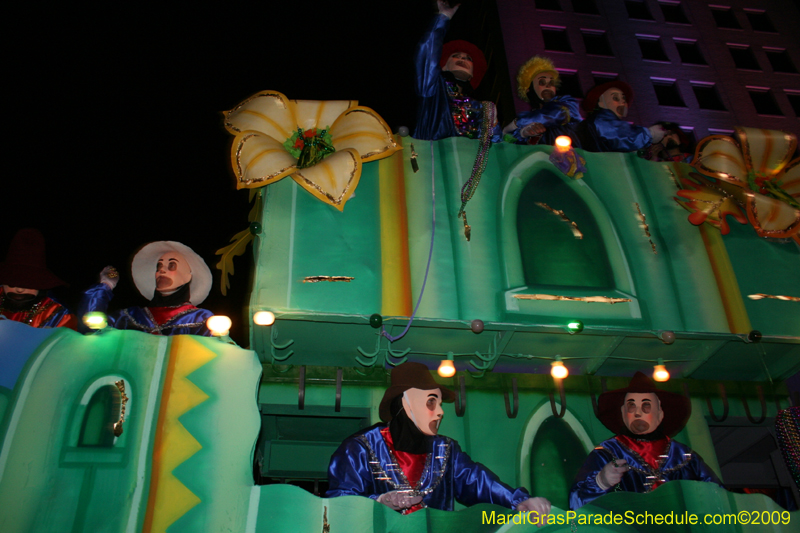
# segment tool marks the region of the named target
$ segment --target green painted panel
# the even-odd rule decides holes
[[[7,410],[8,422],[0,460],[0,509],[4,509],[0,527],[4,531],[124,530],[129,523],[137,524],[144,517],[146,458],[138,453],[140,446],[148,447],[153,433],[147,421],[148,412],[152,413],[151,390],[160,386],[159,357],[163,358],[166,339],[140,333],[113,331],[86,337],[69,330],[62,330],[45,341],[28,361],[15,387],[13,399]],[[116,440],[113,450],[79,446],[79,437],[85,411],[95,389],[121,379],[125,381],[127,394],[131,399],[123,434]]]
[[[380,311],[381,285],[380,240],[380,222],[378,210],[378,163],[364,165],[356,196],[350,200],[343,212],[319,201],[295,184],[290,178],[269,186],[264,205],[263,230],[254,250],[257,257],[251,308],[279,310],[311,310],[322,313],[364,313],[365,309]],[[349,282],[304,283],[303,279],[309,276],[345,276],[355,278]]]
[[[741,342],[741,338],[732,336],[715,273],[699,229],[688,222],[688,213],[674,200],[679,178],[692,170],[687,164],[646,162],[634,154],[586,153],[587,173],[582,180],[567,179],[548,161],[551,148],[504,144],[493,146],[480,185],[465,209],[473,232],[470,242],[463,237],[463,221],[456,216],[461,205],[460,189],[470,176],[478,141],[456,138],[433,142],[414,140],[421,171],[405,175],[411,302],[419,305],[417,320],[406,337],[391,347],[398,353],[410,348],[409,357],[431,363],[450,350],[462,358],[476,351],[486,354],[494,340],[455,333],[480,318],[488,331],[516,330],[522,347],[505,349],[498,364],[540,370],[533,358],[586,350],[576,370],[618,375],[630,372],[632,364],[624,362],[635,344],[642,363],[666,356],[677,361],[679,375],[721,369],[715,353],[723,342]],[[294,340],[290,347],[274,350],[278,359],[293,351],[291,363],[354,366],[360,349],[370,354],[365,364],[384,364],[388,348],[367,325],[368,317],[381,309],[380,240],[377,213],[379,198],[376,163],[367,163],[355,199],[340,213],[310,196],[287,179],[268,187],[263,219],[264,233],[258,237],[252,308],[278,311],[276,346]],[[791,295],[800,290],[797,245],[762,241],[748,228],[738,228],[724,238],[743,293],[766,292]],[[800,338],[793,301],[745,301],[745,306],[782,353],[767,362],[770,374],[785,376],[796,367],[788,358],[793,340]],[[555,216],[529,204],[543,189],[538,176],[549,176],[559,208],[585,228],[587,251],[564,251],[577,245],[568,225]],[[614,304],[520,299],[535,294],[552,294],[569,298],[601,296],[630,300]],[[561,335],[564,322],[580,318],[588,331],[600,334],[593,343]],[[264,362],[273,360],[268,328],[253,328],[252,343]],[[354,275],[352,283],[301,283],[304,275]],[[520,246],[518,216],[538,216],[521,240],[537,239],[530,247]],[[657,335],[664,330],[675,331],[679,339],[674,348],[663,348]],[[404,318],[383,317],[391,335],[398,335],[406,325]],[[593,260],[580,272],[570,258],[578,253]],[[436,232],[431,256],[433,205],[431,178],[435,183]],[[528,336],[530,329],[542,327],[555,336]],[[421,302],[420,295],[429,258],[430,268]],[[678,352],[679,345],[695,356],[690,360]],[[763,379],[747,365],[745,375]],[[629,342],[637,336],[652,342]],[[532,198],[522,195],[527,185]]]
[[[773,299],[751,300],[748,295],[761,293],[765,294],[796,296],[800,295],[800,247],[794,241],[780,242],[754,238],[753,227],[731,224],[731,232],[722,238],[731,260],[752,327],[766,335],[789,335],[800,338],[800,302],[785,301]]]
[[[565,509],[569,507],[568,494],[575,475],[585,460],[585,449],[571,427],[562,419],[549,417],[539,428],[533,442],[530,461],[531,469],[531,491],[534,495],[545,497],[555,506]]]
[[[778,532],[795,530],[793,523],[800,518],[800,512],[785,512],[765,496],[732,494],[707,483],[679,481],[669,483],[650,494],[612,493],[573,513],[554,507],[549,526],[542,528],[522,520],[517,524],[512,513],[501,507],[484,504],[456,512],[449,512],[427,509],[403,516],[367,498],[350,496],[333,499],[317,498],[295,487],[276,485],[260,488],[258,513],[254,531],[322,531],[326,522],[331,531],[343,530],[362,533],[408,532],[413,533],[428,531],[460,533],[464,531],[497,532],[564,532],[585,531],[594,532],[672,531],[679,532],[711,531],[750,532],[765,531],[765,526],[760,524],[730,525],[738,513],[743,517],[762,516],[775,518],[778,524],[769,526],[769,530]],[[653,525],[657,519],[667,521],[670,525]],[[728,525],[712,525],[715,520],[719,522],[726,520]],[[687,519],[700,522],[694,526],[686,524]],[[702,525],[706,519],[711,525]]]
[[[580,198],[553,172],[541,171],[527,183],[520,196],[517,217],[517,229],[526,285],[541,285],[587,287],[608,289],[614,287],[614,281],[601,235],[594,218]],[[568,213],[568,219],[579,233],[574,234],[572,226],[540,204]]]
[[[0,531],[29,532],[73,531],[140,531],[144,522],[149,493],[152,447],[159,419],[162,382],[176,338],[150,335],[133,331],[106,330],[86,337],[62,328],[45,340],[28,360],[16,384],[3,429],[0,451]],[[259,427],[255,393],[261,369],[253,353],[212,338],[194,337],[187,349],[208,349],[216,355],[178,386],[199,389],[206,399],[180,417],[180,424],[188,431],[187,450],[169,450],[173,458],[189,451],[171,472],[200,499],[200,503],[176,521],[169,531],[202,531],[221,530],[244,531],[247,505],[252,483],[252,453]],[[83,421],[96,393],[122,379],[128,399],[123,433],[108,446],[84,446],[80,440]],[[190,441],[200,444],[199,452],[188,445]],[[179,405],[185,397],[173,398]],[[0,331],[9,326],[0,322]]]

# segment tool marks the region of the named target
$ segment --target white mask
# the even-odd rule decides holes
[[[440,389],[424,390],[412,388],[404,391],[402,402],[405,410],[409,417],[421,432],[427,435],[437,435],[440,423],[443,417],[442,400],[442,394]]]

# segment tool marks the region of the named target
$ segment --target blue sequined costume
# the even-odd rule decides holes
[[[606,109],[595,109],[587,118],[580,123],[577,129],[582,148],[587,151],[594,152],[633,152],[645,147],[652,143],[652,136],[648,128],[629,124],[624,120],[619,119],[613,111]]]
[[[423,497],[423,506],[443,510],[453,510],[454,499],[467,506],[482,503],[491,503],[514,509],[520,503],[530,497],[524,488],[513,489],[500,481],[496,475],[479,463],[473,462],[454,440],[443,436],[435,436],[430,439],[431,446],[419,483],[414,487],[409,486],[400,468],[395,466],[397,462],[380,432],[386,425],[378,424],[346,439],[332,456],[328,472],[329,486],[326,497],[353,495],[365,496],[376,500],[382,494],[396,490],[414,490]]]
[[[459,84],[444,77],[439,64],[445,35],[450,21],[446,16],[440,14],[435,18],[432,26],[424,36],[417,49],[415,60],[417,76],[416,89],[419,100],[416,129],[413,134],[414,139],[437,140],[449,137],[464,136],[475,139],[479,138],[484,109],[484,104],[480,101],[463,94]],[[500,142],[503,134],[496,120],[492,127],[492,142]]]
[[[662,458],[659,469],[654,469],[638,454],[630,449],[617,439],[613,438],[603,442],[599,448],[591,452],[580,470],[570,491],[569,500],[570,509],[576,509],[607,493],[615,491],[615,486],[605,490],[601,489],[596,480],[597,475],[604,466],[613,460],[617,461],[625,460],[631,468],[621,479],[619,486],[621,491],[644,493],[653,490],[651,486],[654,479],[664,482],[679,480],[692,480],[722,484],[714,473],[704,462],[701,457],[684,444],[670,440],[666,458]]]
[[[563,135],[568,136],[572,139],[572,148],[582,148],[577,133],[577,128],[581,121],[579,102],[570,96],[556,96],[544,103],[540,109],[523,112],[516,117],[516,127],[511,134],[517,139],[517,144],[528,144],[528,139],[522,137],[521,132],[524,127],[534,123],[539,123],[547,128],[537,144],[544,145],[554,145],[556,137]]]
[[[130,307],[108,315],[108,325],[117,329],[136,330],[158,335],[172,335],[187,334],[205,336],[212,336],[206,325],[206,320],[214,314],[207,310],[184,304],[175,314],[170,313],[170,308],[156,308],[142,307]],[[88,312],[98,311],[106,312],[109,303],[113,297],[113,291],[104,284],[100,283],[89,288],[84,294],[79,306],[78,316],[83,316]],[[157,321],[156,316],[171,314],[170,318],[162,322]],[[87,331],[81,323],[79,330]]]

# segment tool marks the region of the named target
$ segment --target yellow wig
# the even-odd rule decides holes
[[[559,74],[551,60],[545,57],[541,57],[537,55],[529,59],[525,64],[520,67],[517,77],[518,87],[518,94],[522,100],[529,102],[527,94],[534,78],[539,74],[543,72],[551,72],[557,85],[559,84]]]

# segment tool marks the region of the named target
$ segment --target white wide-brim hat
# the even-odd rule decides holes
[[[190,283],[190,302],[196,306],[203,302],[210,292],[212,281],[212,275],[209,268],[202,258],[189,247],[181,243],[173,241],[156,241],[147,244],[140,248],[133,257],[131,268],[132,276],[135,284],[141,295],[150,301],[154,297],[156,286],[155,274],[157,261],[165,253],[171,251],[178,252],[186,258],[192,273],[192,279]]]

